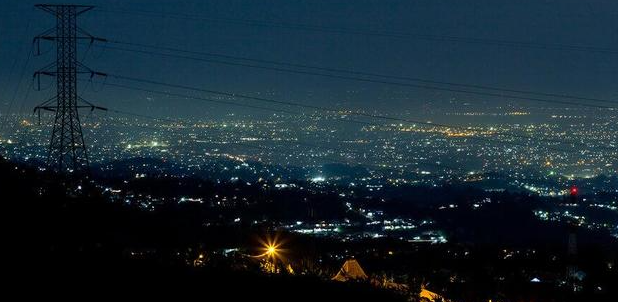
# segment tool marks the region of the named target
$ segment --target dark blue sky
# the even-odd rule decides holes
[[[618,100],[618,54],[603,54],[590,52],[547,50],[463,43],[302,31],[281,28],[261,27],[91,11],[80,17],[80,25],[94,35],[112,39],[248,57],[463,83],[572,94]],[[104,9],[139,10],[202,15],[209,17],[276,21],[368,30],[506,40],[550,44],[566,44],[618,49],[618,1],[606,0],[419,0],[409,1],[377,0],[373,1],[351,0],[270,0],[175,1],[171,0],[111,0],[67,3],[92,4]],[[280,99],[345,107],[370,108],[391,111],[404,109],[413,111],[429,101],[460,99],[473,102],[506,102],[501,99],[413,89],[227,66],[92,48],[86,57],[86,65],[101,71],[162,81],[251,94],[271,92]],[[54,17],[31,8],[37,1],[3,1],[0,16],[0,110],[6,112],[14,91],[33,36],[52,26]],[[87,98],[113,108],[135,111],[142,107],[145,113],[155,115],[200,116],[207,112],[225,113],[238,112],[238,108],[187,101],[106,87],[96,93],[86,86],[81,89]],[[50,91],[33,93],[25,99],[25,91],[33,71],[53,60],[53,53],[32,59],[12,110],[28,109],[46,98]]]

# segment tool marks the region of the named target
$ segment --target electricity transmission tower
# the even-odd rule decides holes
[[[56,17],[56,26],[35,37],[36,53],[40,55],[40,40],[53,41],[56,45],[56,62],[51,64],[36,72],[34,76],[38,81],[40,90],[40,76],[44,75],[56,77],[56,96],[35,107],[34,111],[40,115],[41,110],[51,111],[55,113],[53,128],[47,156],[47,165],[52,171],[74,173],[88,173],[88,157],[87,148],[84,141],[78,112],[79,108],[89,108],[92,112],[96,109],[107,110],[92,104],[79,97],[77,91],[77,74],[89,74],[91,78],[97,75],[105,76],[105,74],[93,71],[79,62],[77,58],[77,48],[78,40],[86,40],[92,42],[106,40],[94,37],[77,26],[77,17],[93,8],[93,6],[73,5],[55,5],[39,4],[34,6]]]

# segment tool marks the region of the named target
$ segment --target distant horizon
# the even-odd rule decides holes
[[[546,3],[535,1],[477,1],[463,5],[460,1],[446,0],[385,5],[371,1],[356,2],[353,8],[328,1],[275,2],[258,4],[254,1],[183,2],[157,0],[144,7],[137,1],[90,1],[95,8],[79,17],[80,28],[96,36],[110,40],[259,59],[457,83],[581,96],[599,99],[615,100],[618,96],[615,86],[615,78],[618,65],[618,32],[612,24],[618,5],[610,1],[550,1]],[[154,80],[256,95],[275,91],[276,98],[320,105],[334,104],[342,108],[371,110],[375,108],[387,113],[412,110],[430,101],[433,106],[457,98],[483,107],[495,104],[535,107],[536,102],[403,87],[257,69],[101,48],[119,46],[112,43],[95,46],[81,45],[77,54],[94,70],[112,74],[121,74]],[[17,90],[19,103],[27,89],[29,74],[53,61],[52,45],[43,43],[44,56],[34,58],[22,69],[33,37],[53,26],[53,17],[32,7],[38,2],[20,1],[5,5],[6,17],[2,18],[3,38],[12,42],[0,45],[0,55],[4,58],[0,75],[0,99],[5,113]],[[132,111],[145,111],[156,116],[170,112],[178,116],[196,116],[196,111],[229,112],[227,106],[207,106],[173,97],[166,97],[101,85],[92,89],[86,82],[80,84],[84,96],[111,108]],[[228,20],[262,20],[276,24],[308,24],[316,27],[353,29],[353,33],[304,30],[298,28]],[[22,106],[29,109],[48,98],[45,91],[31,93],[25,103],[13,107],[12,113]],[[355,31],[409,33],[421,38],[404,38],[358,35]],[[473,42],[482,41],[520,41],[522,44]],[[427,40],[424,36],[455,37]],[[22,71],[26,75],[17,88]],[[240,108],[230,108],[239,113],[247,110]],[[46,78],[43,87],[52,83]],[[187,52],[182,56],[196,56]],[[170,14],[165,19],[161,13]]]

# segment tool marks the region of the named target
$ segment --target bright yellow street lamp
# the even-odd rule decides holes
[[[277,247],[273,245],[270,245],[266,247],[266,255],[268,255],[270,257],[276,256],[277,252]]]

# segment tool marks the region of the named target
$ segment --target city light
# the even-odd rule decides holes
[[[262,246],[258,249],[263,252],[260,254],[253,257],[264,258],[275,260],[280,259],[283,251],[281,248],[282,242],[278,239],[278,235],[273,238],[267,237],[266,240],[261,239],[259,240]]]
[[[603,6],[572,1],[557,6],[534,1],[508,6],[472,1],[443,0],[427,5],[409,1],[320,1],[319,5],[263,3],[245,0],[213,10],[211,1],[190,0],[172,7],[136,0],[124,5],[35,4],[39,16],[31,15],[21,1],[5,1],[0,22],[8,43],[0,43],[0,73],[6,85],[0,92],[0,190],[12,230],[4,249],[17,251],[6,260],[20,265],[9,276],[31,275],[69,294],[82,283],[103,284],[110,279],[142,294],[182,285],[174,294],[195,290],[202,299],[250,300],[437,301],[618,301],[618,291],[612,286],[618,278],[618,111],[614,71],[617,63],[618,39],[607,39],[615,24],[618,1],[603,1]],[[58,269],[77,280],[54,278]],[[577,18],[546,18],[555,14]],[[99,61],[103,49],[110,58]]]
[[[277,247],[273,245],[271,245],[267,247],[266,254],[269,257],[276,257],[276,256],[278,252]]]
[[[572,186],[570,190],[570,195],[572,196],[576,196],[578,193],[578,188],[576,186]]]

